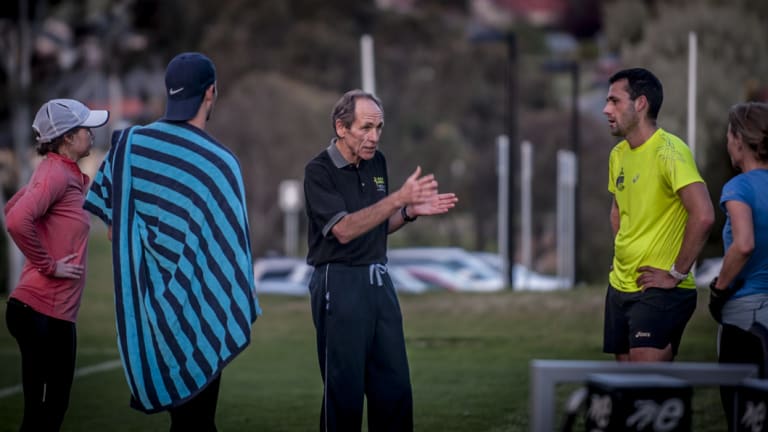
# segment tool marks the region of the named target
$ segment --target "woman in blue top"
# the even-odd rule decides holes
[[[734,105],[730,110],[727,137],[727,149],[733,167],[741,172],[724,185],[719,203],[727,217],[723,232],[725,255],[719,275],[712,282],[710,308],[715,319],[722,324],[719,341],[719,359],[721,363],[754,363],[761,366],[761,376],[765,377],[768,371],[762,370],[763,358],[759,335],[768,336],[768,192],[768,108],[768,104],[751,102]],[[727,391],[722,393],[723,403],[730,419],[730,396]]]

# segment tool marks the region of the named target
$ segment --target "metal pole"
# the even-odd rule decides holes
[[[575,206],[576,160],[575,155],[570,151],[558,149],[557,157],[557,274],[563,280],[567,280],[569,285],[573,284],[575,268],[575,249],[574,240],[576,228],[572,223],[575,218],[574,212]]]
[[[516,34],[511,31],[507,33],[508,63],[508,86],[507,93],[508,101],[507,124],[507,134],[510,142],[509,149],[509,166],[512,167],[518,166],[517,162],[518,152],[517,135],[517,83],[518,79],[517,72],[517,47]],[[511,268],[514,268],[516,247],[515,236],[515,226],[513,218],[515,214],[514,208],[515,188],[515,173],[510,171],[508,179],[508,218],[510,219],[508,233],[508,258]],[[514,278],[510,271],[510,289],[515,290]]]
[[[579,112],[579,92],[580,70],[578,61],[573,61],[571,66],[572,88],[572,135],[571,140],[572,146],[572,150],[575,160],[575,183],[573,189],[574,196],[573,217],[574,228],[573,233],[573,253],[575,254],[573,272],[573,284],[577,283],[579,279],[579,258],[581,257],[579,249],[581,241],[580,234],[581,230],[580,203],[580,189],[579,184],[580,172],[579,168],[580,154],[580,135]]]
[[[693,155],[695,162],[696,158],[696,98],[697,76],[697,32],[689,32],[689,47],[688,70],[688,95],[687,102],[688,106],[687,115],[687,142]]]
[[[298,212],[294,211],[286,211],[284,221],[285,237],[284,241],[285,252],[286,256],[298,256],[298,233],[299,223]]]
[[[521,263],[527,269],[532,269],[532,176],[532,145],[528,140],[521,143],[521,242]]]
[[[364,34],[360,39],[361,59],[362,89],[368,93],[375,94],[375,74],[374,51],[373,40],[372,36],[368,34]]]
[[[508,159],[509,153],[509,141],[507,135],[501,135],[497,139],[498,166],[497,164],[498,186],[498,252],[502,262],[501,271],[501,275],[511,275],[511,269],[509,258],[508,232],[509,228],[508,203],[509,195],[507,190],[509,183],[510,168]]]

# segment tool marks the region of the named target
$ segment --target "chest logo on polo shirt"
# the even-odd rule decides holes
[[[386,185],[383,176],[373,176],[373,181],[376,186],[376,191],[381,192],[386,192]]]
[[[624,173],[623,168],[622,168],[619,175],[616,180],[615,182],[617,190],[622,191],[624,190]]]

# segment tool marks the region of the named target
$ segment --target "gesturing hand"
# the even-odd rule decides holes
[[[73,279],[78,279],[82,277],[84,270],[84,266],[70,263],[70,261],[77,257],[79,254],[71,254],[57,261],[56,262],[56,266],[54,274],[54,277],[60,278]]]
[[[408,206],[408,210],[411,216],[418,216],[435,215],[445,213],[455,206],[458,201],[458,197],[453,193],[445,193],[441,194],[436,194],[423,201]]]
[[[433,174],[421,176],[422,168],[419,165],[415,170],[407,179],[398,192],[402,201],[402,205],[410,205],[427,201],[437,195],[438,185]]]

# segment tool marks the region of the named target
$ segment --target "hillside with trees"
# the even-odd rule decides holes
[[[504,42],[480,42],[471,37],[473,1],[409,1],[403,2],[288,0],[151,1],[147,0],[53,1],[20,0],[4,6],[0,16],[0,38],[4,58],[0,84],[6,97],[0,99],[0,152],[15,154],[16,159],[0,159],[6,199],[18,186],[16,171],[26,163],[18,150],[31,149],[31,137],[20,132],[31,123],[31,116],[42,102],[52,97],[76,97],[95,107],[108,107],[123,120],[112,128],[149,122],[163,114],[163,67],[176,52],[191,50],[206,52],[217,65],[220,92],[210,131],[237,154],[244,168],[254,254],[282,253],[283,217],[276,205],[279,182],[287,178],[302,179],[305,161],[326,147],[331,137],[330,108],[343,91],[361,86],[358,38],[368,32],[375,40],[377,93],[384,102],[386,126],[380,149],[387,155],[392,187],[397,187],[418,164],[439,177],[441,189],[458,192],[461,202],[453,214],[399,233],[391,238],[392,245],[458,245],[477,250],[496,250],[496,137],[506,132],[508,53]],[[579,275],[586,281],[603,281],[612,252],[608,220],[607,155],[614,141],[601,114],[608,74],[620,67],[642,65],[658,72],[667,92],[661,116],[662,126],[685,138],[687,41],[689,31],[699,31],[698,148],[702,149],[699,161],[714,198],[730,172],[723,160],[726,113],[731,104],[759,95],[768,74],[768,10],[762,2],[705,0],[672,2],[615,0],[611,1],[563,1],[568,10],[557,24],[542,25],[514,19],[507,30],[514,30],[518,40],[518,135],[535,145],[534,192],[535,271],[553,272],[556,150],[570,148],[571,89],[568,74],[549,71],[543,66],[558,54],[552,52],[552,33],[569,35],[576,43],[564,59],[580,64],[580,106]],[[719,232],[714,232],[706,253],[718,254]],[[108,141],[106,132],[96,138],[103,148]],[[23,75],[23,58],[29,59],[28,77]]]

